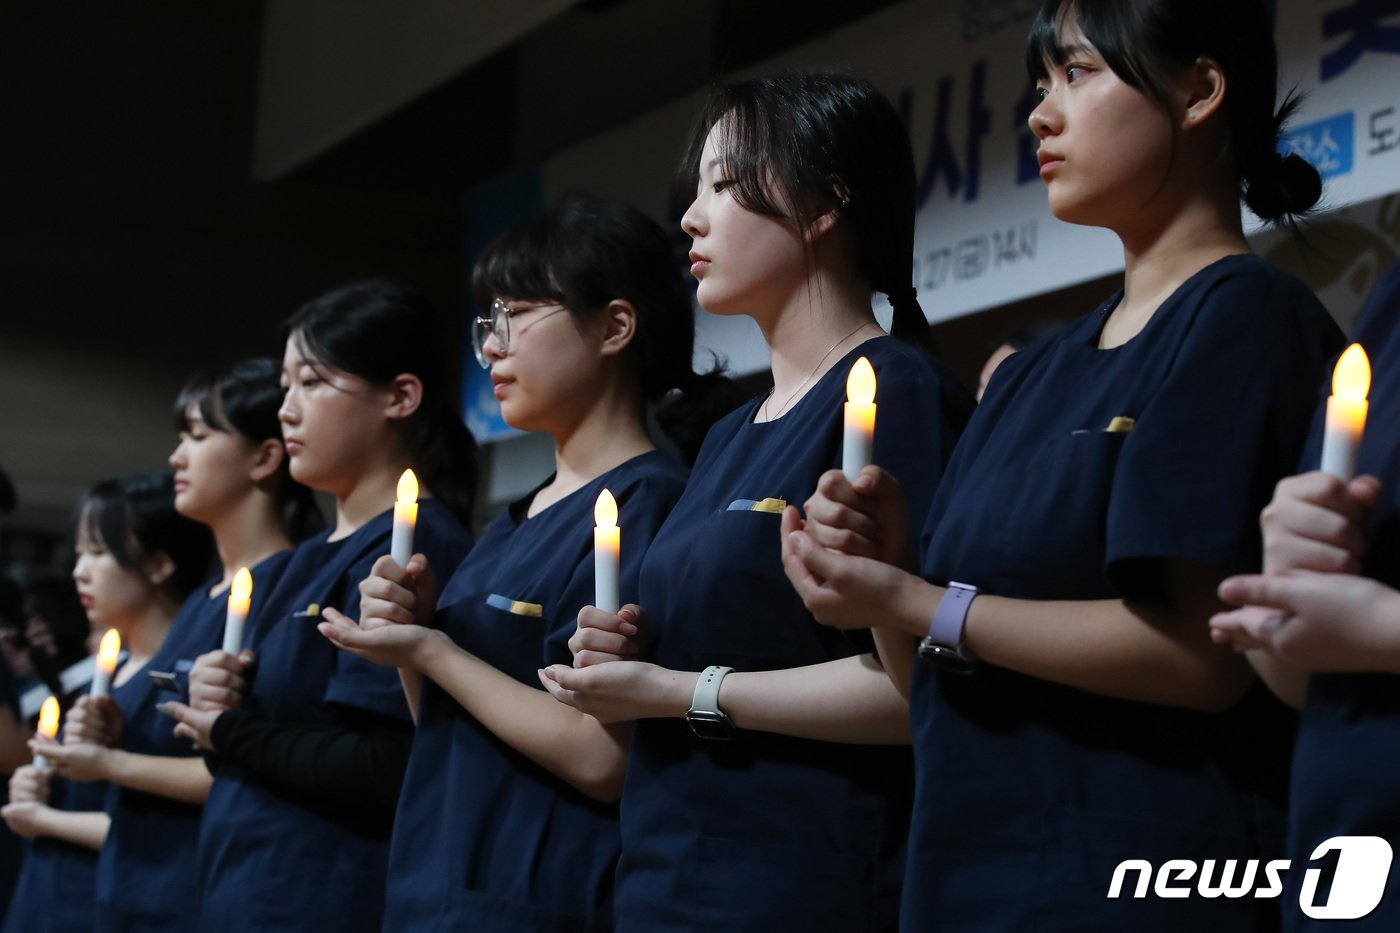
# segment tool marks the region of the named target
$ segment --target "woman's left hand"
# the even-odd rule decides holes
[[[175,736],[190,739],[198,749],[213,750],[211,735],[214,723],[225,710],[221,709],[197,710],[185,704],[173,701],[168,701],[158,706],[158,710],[178,721],[173,731]]]
[[[47,804],[31,801],[11,803],[0,809],[0,818],[3,818],[11,831],[24,838],[33,838],[47,834],[47,817],[54,812]]]
[[[422,655],[431,648],[434,630],[416,624],[382,621],[359,624],[334,609],[328,608],[322,611],[322,621],[317,625],[321,634],[338,647],[373,663],[385,666],[421,670]]]
[[[1219,586],[1222,600],[1243,608],[1218,614],[1211,619],[1212,636],[1217,642],[1233,644],[1239,650],[1264,650],[1302,671],[1400,671],[1400,593],[1367,577],[1333,573],[1298,572],[1286,575],[1245,575],[1228,578]]]
[[[29,742],[32,751],[43,756],[57,773],[67,779],[82,782],[105,780],[110,778],[109,767],[113,750],[94,744],[58,744],[39,736]]]
[[[651,663],[631,660],[619,660],[578,669],[557,663],[539,671],[540,680],[545,689],[556,699],[605,723],[651,718],[684,716],[690,706],[699,674],[673,671]]]

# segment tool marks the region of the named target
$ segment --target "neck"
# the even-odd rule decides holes
[[[282,527],[276,498],[256,488],[252,493],[222,516],[210,522],[224,575],[215,591],[229,586],[235,573],[242,567],[252,567],[273,554],[289,548],[292,544]]]
[[[838,277],[818,273],[806,279],[804,286],[775,316],[758,322],[770,352],[774,386],[771,398],[775,406],[765,415],[771,419],[797,402],[850,348],[881,332],[872,312],[868,285],[853,276]]]
[[[1251,251],[1242,230],[1239,201],[1234,189],[1223,184],[1201,187],[1198,181],[1195,186],[1184,185],[1153,200],[1170,206],[1164,209],[1165,216],[1155,217],[1153,210],[1144,211],[1133,225],[1116,231],[1123,243],[1125,272],[1124,298],[1121,306],[1125,311],[1148,315],[1192,275],[1221,258]]]
[[[122,627],[123,646],[138,666],[154,655],[164,640],[179,606],[162,589],[147,607]]]
[[[595,394],[585,414],[566,430],[552,431],[555,442],[556,477],[551,486],[552,502],[579,488],[622,463],[655,448],[645,428],[642,402],[635,391],[620,384],[628,380],[612,379]]]
[[[330,540],[339,540],[348,536],[381,513],[392,507],[397,495],[397,484],[404,470],[410,466],[406,458],[392,458],[369,469],[361,474],[354,487],[348,493],[336,495],[336,524]]]

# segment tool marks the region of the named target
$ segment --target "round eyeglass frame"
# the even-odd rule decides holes
[[[557,309],[549,314],[536,319],[536,322],[568,309],[566,305],[558,302],[550,302],[515,308],[510,307],[503,299],[497,298],[492,302],[488,311],[488,317],[479,316],[473,319],[471,331],[472,345],[475,357],[482,368],[489,370],[492,362],[485,352],[485,346],[488,339],[494,336],[502,354],[509,353],[510,335],[510,319],[515,315],[551,308]]]

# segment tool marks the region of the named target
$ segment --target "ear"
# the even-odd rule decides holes
[[[159,552],[146,560],[144,567],[145,575],[152,586],[159,587],[165,584],[173,575],[176,569],[173,560],[163,552]]]
[[[1181,128],[1185,131],[1204,124],[1209,118],[1223,107],[1227,86],[1226,75],[1217,62],[1209,58],[1201,57],[1185,70],[1181,86],[1183,101]]]
[[[622,299],[614,299],[600,312],[604,322],[603,340],[601,350],[603,356],[611,356],[619,354],[631,343],[637,333],[638,319],[636,310],[630,302]]]
[[[258,444],[254,454],[249,476],[254,483],[260,483],[274,476],[280,467],[285,457],[285,449],[279,440],[269,438]]]
[[[808,243],[814,243],[831,231],[836,225],[839,218],[840,209],[850,204],[851,196],[849,187],[838,177],[832,176],[830,180],[833,194],[839,206],[834,206],[819,216],[810,224],[805,232],[804,236]]]
[[[393,420],[400,420],[410,417],[420,407],[423,397],[423,384],[416,375],[405,373],[394,377],[386,390],[385,416]]]

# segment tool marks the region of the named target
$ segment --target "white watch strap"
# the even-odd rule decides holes
[[[721,684],[724,678],[734,668],[722,666],[709,666],[700,675],[695,688],[690,711],[697,712],[720,713],[718,702],[718,697]]]

